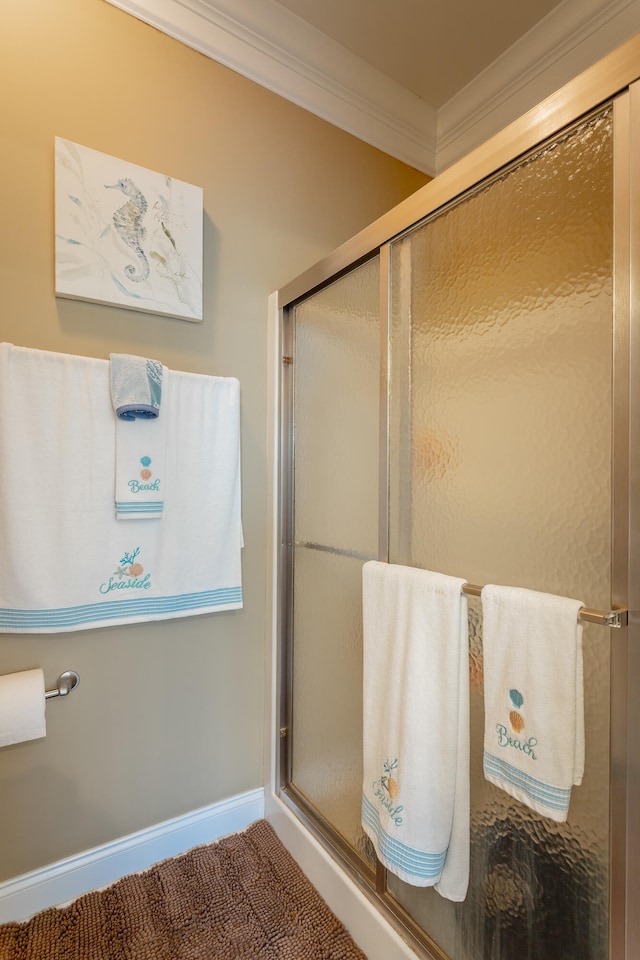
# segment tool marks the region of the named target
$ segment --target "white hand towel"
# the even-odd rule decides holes
[[[0,565],[0,632],[50,633],[208,613],[242,607],[240,464],[240,386],[237,379],[169,371],[169,403],[163,411],[167,418],[166,502],[162,521],[133,520],[123,524],[116,519],[112,503],[115,462],[115,422],[110,395],[108,361],[0,344]]]
[[[442,896],[455,901],[465,900],[469,873],[469,691],[467,601],[460,589],[466,581],[419,569],[370,561],[363,566],[364,664],[364,769],[362,803],[362,827],[373,843],[379,860],[394,874],[412,886],[434,886]]]
[[[124,354],[110,354],[110,376],[111,398],[116,417],[115,434],[115,501],[116,517],[121,520],[144,519],[160,519],[163,511],[166,480],[167,409],[169,402],[169,371],[158,361]]]
[[[519,588],[486,585],[482,591],[485,709],[484,770],[486,779],[542,815],[561,822],[567,819],[572,784],[581,784],[584,767],[584,722],[582,628],[577,616],[583,604],[579,601]]]
[[[45,712],[45,691],[43,671],[39,668],[0,677],[0,747],[44,737],[46,733]]]

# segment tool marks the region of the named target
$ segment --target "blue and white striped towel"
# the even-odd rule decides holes
[[[584,718],[582,626],[578,619],[581,601],[519,588],[488,585],[482,589],[485,709],[484,755],[483,763],[485,778],[538,813],[560,822],[567,820],[572,785],[581,784],[584,767]]]
[[[117,417],[124,420],[153,419],[159,417],[162,398],[163,376],[165,369],[159,361],[127,354],[110,354],[110,380],[112,401]]]
[[[461,590],[464,580],[414,568],[371,561],[363,566],[363,653],[364,695],[362,827],[374,845],[378,858],[394,875],[417,887],[433,886],[441,896],[454,901],[465,900],[469,875],[469,688],[467,602]]]

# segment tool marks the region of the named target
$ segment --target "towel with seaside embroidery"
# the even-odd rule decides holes
[[[539,813],[561,823],[567,819],[572,786],[581,784],[584,767],[584,721],[582,625],[578,617],[583,602],[520,588],[486,585],[482,591],[485,709],[484,755],[483,766],[486,779]]]
[[[169,404],[162,410],[167,432],[166,487],[168,493],[161,522],[150,523],[147,519],[116,520],[114,505],[115,420],[109,385],[108,361],[25,348],[2,343],[0,352],[0,632],[49,633],[194,615],[242,607],[241,556],[242,542],[240,468],[240,386],[238,380],[169,370]]]
[[[458,902],[465,899],[469,877],[470,841],[469,764],[469,687],[467,601],[461,590],[464,580],[417,568],[371,561],[363,565],[363,753],[362,827],[374,845],[379,860],[401,880],[418,887],[433,886],[442,897]]]

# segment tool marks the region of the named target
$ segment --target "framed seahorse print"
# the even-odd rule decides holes
[[[203,317],[203,190],[198,187],[66,140],[55,137],[55,294],[60,297],[87,300],[192,321],[201,321]]]

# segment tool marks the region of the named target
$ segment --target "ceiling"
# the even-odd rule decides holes
[[[297,15],[391,79],[436,108],[441,107],[555,8],[561,4],[559,0],[412,0],[279,0],[280,5]]]
[[[391,155],[432,176],[439,173],[531,109],[640,30],[640,0],[369,0],[106,0],[108,2]]]

